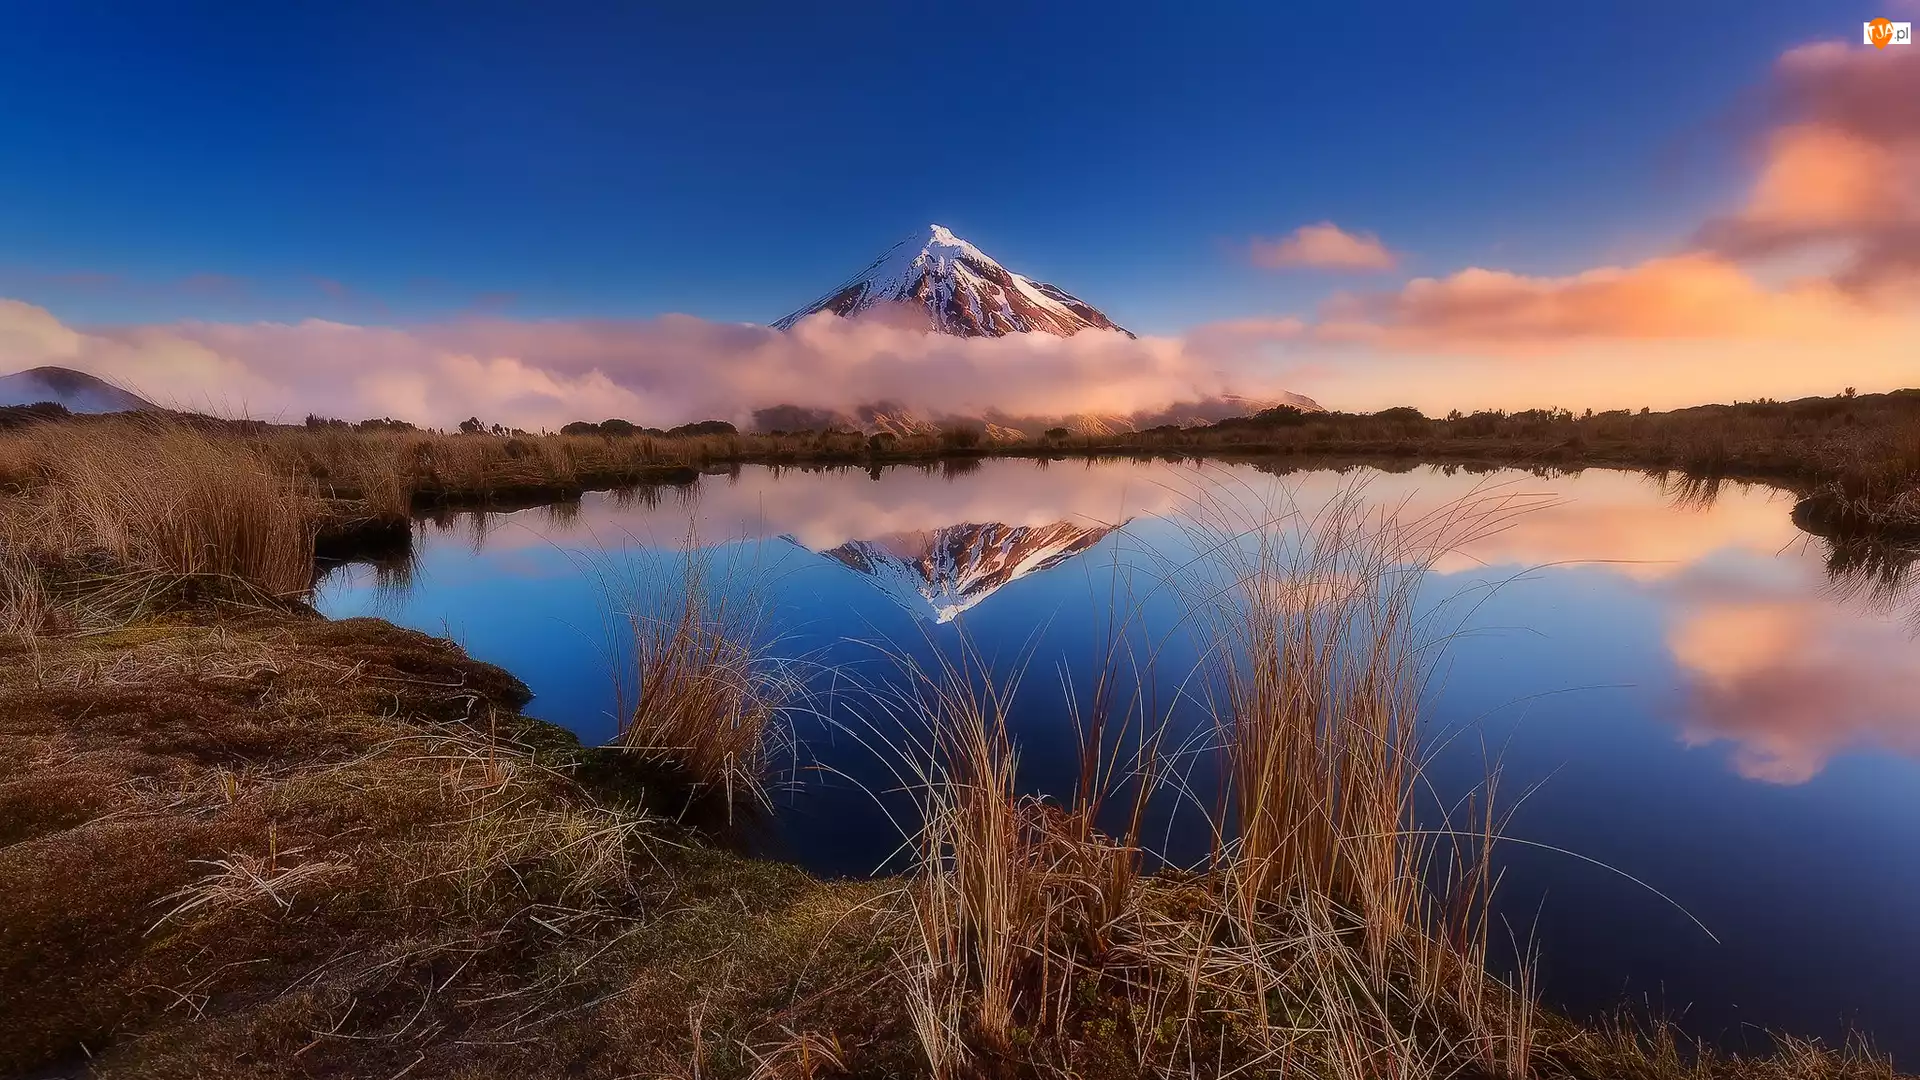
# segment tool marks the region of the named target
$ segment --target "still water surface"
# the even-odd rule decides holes
[[[1062,795],[1070,789],[1075,741],[1062,701],[1061,670],[1089,682],[1118,592],[1138,606],[1130,631],[1160,646],[1163,671],[1190,669],[1200,646],[1186,642],[1184,590],[1167,586],[1168,569],[1191,559],[1200,504],[1319,506],[1357,484],[1368,501],[1413,516],[1467,497],[1527,510],[1440,561],[1420,591],[1434,625],[1453,635],[1422,712],[1436,754],[1428,774],[1443,802],[1472,790],[1497,758],[1508,836],[1577,853],[1620,872],[1540,848],[1509,844],[1500,906],[1516,937],[1538,940],[1547,999],[1582,1014],[1632,1000],[1678,1016],[1691,1031],[1737,1043],[1757,1027],[1835,1038],[1859,1028],[1909,1066],[1920,1060],[1920,605],[1898,560],[1857,567],[1791,523],[1791,496],[1763,487],[1726,486],[1710,499],[1680,496],[1643,475],[1597,469],[1569,475],[1358,470],[1274,476],[1240,465],[993,461],[961,470],[809,471],[749,467],[670,492],[590,493],[576,503],[505,513],[463,513],[421,523],[410,575],[346,566],[324,583],[319,606],[330,616],[374,615],[460,640],[473,655],[513,670],[537,695],[528,711],[599,742],[613,734],[616,705],[608,668],[609,585],[672,567],[689,546],[709,551],[712,571],[733,584],[751,580],[769,603],[780,647],[832,684],[900,678],[875,646],[910,651],[950,647],[962,633],[1000,665],[1026,670],[1013,719],[1027,784]],[[794,727],[800,747],[767,841],[777,853],[826,873],[868,874],[888,859],[900,836],[856,778],[884,786],[871,751],[847,735],[852,694],[834,693]],[[1196,840],[1170,825],[1173,849]],[[1179,723],[1202,725],[1189,702]]]

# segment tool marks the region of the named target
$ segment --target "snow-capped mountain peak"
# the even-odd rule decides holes
[[[936,224],[887,250],[865,270],[817,302],[774,323],[775,329],[788,330],[807,316],[824,310],[848,318],[886,304],[925,312],[930,330],[962,336],[1003,336],[1010,333],[1041,332],[1065,337],[1086,329],[1124,330],[1092,306],[1052,284],[1040,283],[1009,270],[944,226]]]

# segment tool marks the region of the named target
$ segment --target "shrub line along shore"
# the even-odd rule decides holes
[[[511,436],[275,429],[151,418],[43,419],[0,434],[0,812],[0,1073],[118,1077],[1163,1076],[1710,1078],[1893,1077],[1893,1065],[1864,1049],[1758,1037],[1747,1057],[1685,1041],[1664,1024],[1576,1023],[1541,1006],[1528,969],[1489,959],[1491,850],[1498,829],[1489,792],[1437,845],[1410,818],[1423,762],[1416,711],[1420,663],[1405,572],[1490,523],[1482,506],[1403,523],[1344,501],[1299,539],[1273,533],[1271,506],[1205,524],[1243,589],[1205,599],[1214,643],[1203,670],[1224,784],[1212,853],[1195,869],[1157,873],[1142,830],[1147,802],[1176,787],[1163,716],[1104,688],[1130,663],[1110,649],[1089,709],[1069,711],[1082,743],[1082,784],[1055,800],[1019,794],[1003,685],[970,655],[903,672],[908,687],[882,707],[922,749],[894,762],[920,813],[899,871],[870,881],[832,881],[726,851],[724,822],[746,810],[795,683],[755,639],[753,610],[702,591],[698,575],[655,583],[663,599],[614,673],[623,695],[621,738],[601,749],[524,715],[525,686],[446,641],[370,619],[325,621],[304,604],[325,545],[405,529],[414,509],[691,478],[742,463],[875,466],[1007,455],[1253,456],[1276,471],[1391,448],[1393,459],[1690,468],[1716,476],[1779,470],[1835,528],[1902,529],[1914,514],[1915,394],[1741,406],[1703,418],[1500,416],[1489,434],[1405,415],[1308,418],[1282,413],[1215,428],[993,443],[959,429],[880,440],[861,435]]]
[[[320,542],[335,550],[363,542],[388,543],[412,513],[437,508],[525,506],[628,485],[691,485],[701,473],[748,465],[877,468],[906,465],[964,468],[967,462],[996,457],[1054,460],[1111,457],[1197,458],[1250,463],[1276,470],[1413,462],[1530,468],[1619,467],[1684,473],[1697,478],[1762,481],[1788,488],[1803,498],[1795,519],[1826,534],[1920,541],[1920,389],[1889,393],[1703,406],[1661,413],[1620,411],[1582,415],[1551,409],[1427,418],[1408,408],[1370,414],[1308,413],[1284,407],[1203,427],[1075,433],[1061,427],[1032,436],[990,426],[959,424],[872,435],[843,430],[740,434],[717,422],[689,425],[665,435],[618,421],[580,427],[609,428],[618,434],[492,434],[481,426],[457,435],[397,429],[389,420],[361,429],[321,419],[301,428],[195,418],[191,422],[256,438],[277,471],[312,483],[323,502]],[[52,413],[0,408],[0,430]],[[0,459],[0,489],[21,484]],[[71,417],[65,421],[85,427],[123,419]]]

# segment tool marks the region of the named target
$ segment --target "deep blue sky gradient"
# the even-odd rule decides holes
[[[1020,271],[1064,284],[1138,329],[1165,333],[1215,318],[1305,311],[1343,278],[1253,269],[1245,242],[1323,219],[1378,233],[1420,274],[1474,264],[1553,273],[1662,251],[1738,186],[1767,68],[1784,48],[1813,39],[1850,37],[1872,10],[1789,2],[1411,5],[1049,4],[1043,10],[748,4],[639,8],[559,4],[121,5],[75,2],[15,6],[0,42],[0,291],[80,321],[321,316],[359,322],[407,322],[481,308],[527,317],[686,313],[766,322],[811,300],[898,237],[932,220],[948,225]]]

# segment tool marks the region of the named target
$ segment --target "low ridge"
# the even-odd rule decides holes
[[[0,377],[0,407],[55,403],[77,413],[103,413],[129,411],[155,411],[157,406],[133,393],[90,374],[58,366],[42,366]]]

